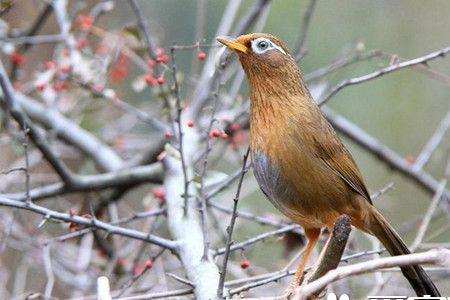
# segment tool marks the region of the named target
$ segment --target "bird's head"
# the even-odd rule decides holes
[[[249,70],[256,69],[261,71],[266,70],[269,72],[274,69],[289,64],[295,64],[295,63],[287,48],[281,40],[271,34],[261,33],[251,33],[253,34],[242,35],[236,38],[224,37],[218,37],[217,40],[231,50],[233,50],[238,55],[242,65],[245,70]]]
[[[301,83],[299,71],[295,61],[282,41],[273,35],[265,33],[251,33],[253,34],[242,35],[236,38],[224,37],[218,37],[217,40],[231,50],[235,52],[238,56],[242,66],[250,82],[250,86],[257,85],[261,87],[271,83],[276,83],[280,88],[283,86],[289,90],[298,87]]]

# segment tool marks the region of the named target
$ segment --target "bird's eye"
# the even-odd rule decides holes
[[[261,41],[257,44],[257,45],[260,50],[264,50],[268,48],[269,47],[269,43],[267,41],[263,40]]]

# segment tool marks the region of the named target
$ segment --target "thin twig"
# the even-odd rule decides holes
[[[213,94],[214,101],[209,124],[207,128],[206,132],[208,136],[205,140],[205,151],[203,155],[203,161],[202,168],[199,175],[200,180],[199,201],[199,209],[201,216],[202,229],[203,233],[204,240],[203,259],[206,260],[208,255],[210,242],[207,227],[207,202],[205,190],[205,185],[204,181],[208,165],[208,158],[212,148],[211,142],[209,136],[215,121],[215,116],[218,104],[219,90],[220,85],[218,80],[216,90]]]
[[[248,246],[271,237],[272,237],[283,234],[287,232],[289,232],[299,228],[299,225],[295,224],[292,225],[289,225],[277,230],[272,231],[261,234],[248,239],[242,242],[238,243],[233,243],[232,246],[228,247],[224,247],[216,250],[217,251],[213,254],[216,255],[221,255],[227,252],[227,248],[229,252],[231,252],[239,249],[243,249]]]
[[[45,272],[47,277],[47,281],[45,289],[44,296],[46,299],[50,299],[54,284],[55,280],[54,274],[53,273],[51,259],[50,250],[50,246],[46,246],[43,250],[43,258],[45,268]]]
[[[417,234],[410,248],[411,252],[413,252],[419,247],[422,242],[430,223],[433,215],[445,190],[447,183],[448,178],[450,174],[450,159],[447,163],[447,165],[444,177],[440,182],[437,190],[425,214],[422,219],[419,229],[417,230]]]
[[[175,60],[175,49],[171,48],[170,52],[171,56],[172,66],[172,75],[174,83],[174,89],[176,100],[176,117],[175,121],[177,126],[178,136],[178,140],[179,152],[181,160],[182,167],[184,180],[184,196],[183,194],[184,201],[184,215],[186,216],[188,208],[189,189],[189,185],[190,181],[187,175],[186,164],[186,160],[184,151],[183,136],[183,127],[181,122],[181,118],[183,109],[182,106],[179,86],[177,76],[177,68]]]
[[[142,9],[139,4],[137,0],[129,0],[130,5],[137,19],[139,28],[143,35],[145,42],[146,49],[148,54],[152,59],[156,59],[156,56],[154,47],[150,37],[150,32],[148,28],[148,25],[142,13]]]
[[[234,227],[237,216],[237,206],[239,199],[243,181],[244,177],[248,170],[246,165],[248,157],[250,152],[250,148],[249,147],[244,155],[242,166],[240,179],[239,180],[235,197],[233,200],[234,204],[233,205],[233,212],[231,216],[230,224],[227,228],[228,237],[227,238],[226,249],[225,249],[223,262],[220,274],[219,285],[217,291],[217,296],[219,299],[223,299],[223,292],[226,273],[227,267],[230,251],[231,245],[233,244],[232,237]]]
[[[304,56],[306,52],[304,48],[309,27],[311,22],[312,16],[316,6],[317,0],[310,0],[307,7],[302,19],[299,37],[298,38],[293,51],[295,60],[297,61],[301,60]]]
[[[449,110],[441,121],[435,131],[431,137],[425,145],[415,161],[413,166],[414,170],[421,170],[428,161],[435,150],[439,145],[443,139],[447,131],[450,127],[450,112]]]

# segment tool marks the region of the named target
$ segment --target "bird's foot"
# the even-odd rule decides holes
[[[295,285],[291,283],[289,286],[280,297],[279,297],[276,299],[283,300],[289,300],[293,293],[297,285],[299,284]]]

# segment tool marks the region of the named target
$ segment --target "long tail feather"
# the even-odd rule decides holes
[[[381,214],[373,207],[372,219],[369,230],[379,239],[392,256],[407,254],[411,253],[408,248],[397,233]],[[430,295],[436,297],[440,296],[440,293],[434,284],[424,270],[420,265],[410,265],[401,267],[402,272],[406,279],[407,279],[418,296]]]

